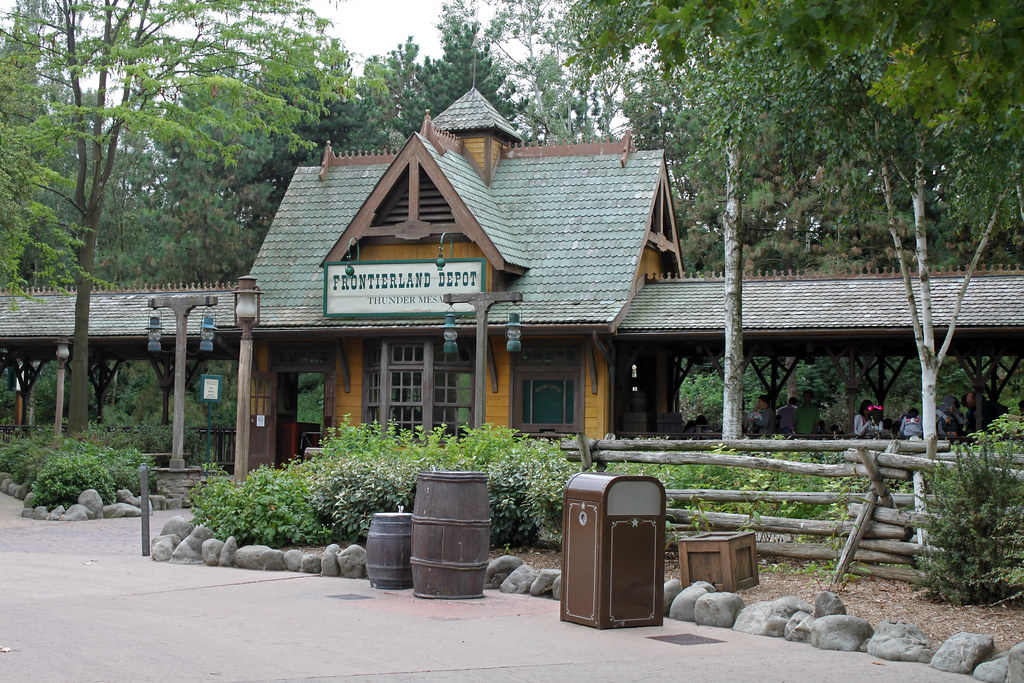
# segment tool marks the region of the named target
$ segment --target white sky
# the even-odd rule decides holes
[[[343,40],[354,58],[353,62],[358,70],[365,57],[389,52],[411,35],[420,48],[420,56],[440,57],[442,53],[437,26],[442,0],[327,0],[312,0],[312,6],[320,16],[330,19],[334,24],[333,34]]]

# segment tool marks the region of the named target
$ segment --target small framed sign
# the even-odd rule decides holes
[[[205,374],[201,376],[201,382],[200,401],[208,403],[217,403],[221,402],[222,375],[209,375]]]

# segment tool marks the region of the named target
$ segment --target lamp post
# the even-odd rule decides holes
[[[477,327],[476,336],[473,427],[478,428],[484,423],[485,403],[485,377],[487,342],[487,315],[490,308],[497,303],[509,302],[518,303],[523,300],[522,292],[484,292],[471,294],[447,294],[442,297],[445,304],[467,303],[472,305],[475,311]],[[517,313],[514,321],[510,320],[508,351],[518,350],[513,343],[513,334],[517,345],[522,332]],[[448,342],[454,343],[454,338],[449,340],[447,333],[454,330],[454,320],[450,329],[446,315],[446,351]],[[439,271],[444,265],[439,264]]]
[[[234,291],[234,305],[235,323],[242,331],[239,355],[237,410],[236,423],[234,478],[237,483],[244,482],[248,472],[249,439],[250,389],[252,354],[252,329],[260,322],[260,300],[261,292],[256,284],[256,277],[249,275],[239,277],[238,284]]]
[[[217,297],[207,296],[178,296],[150,297],[149,304],[151,309],[170,308],[174,313],[176,319],[173,435],[172,456],[169,464],[171,468],[183,469],[185,465],[183,449],[184,431],[184,403],[186,372],[187,330],[188,315],[193,308],[217,306],[218,301]],[[154,326],[159,331],[159,317],[153,316],[148,327],[149,350],[159,350],[159,335],[154,339]]]
[[[56,397],[54,437],[59,438],[62,432],[65,376],[66,364],[70,354],[69,343],[69,339],[61,337],[57,342],[56,357],[58,361],[58,369],[56,389]]]

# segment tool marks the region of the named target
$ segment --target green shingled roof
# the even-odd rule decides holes
[[[496,129],[506,134],[516,141],[522,140],[514,128],[487,100],[478,90],[474,87],[445,110],[432,120],[438,129],[450,132]]]
[[[419,138],[505,260],[527,270],[507,287],[525,294],[519,309],[525,324],[606,326],[612,322],[628,299],[644,243],[649,212],[664,161],[662,152],[633,152],[623,167],[620,153],[502,158],[489,188],[464,157],[450,151],[442,155],[426,138]],[[323,281],[322,261],[386,171],[387,165],[331,167],[324,182],[319,180],[320,167],[298,168],[252,269],[263,291],[262,327],[320,327],[437,326],[434,318],[325,318],[322,313]],[[498,305],[492,310],[499,316],[510,305]]]

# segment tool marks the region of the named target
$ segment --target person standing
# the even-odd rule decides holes
[[[802,404],[796,410],[794,414],[794,424],[796,433],[801,434],[812,434],[817,432],[818,428],[818,424],[821,418],[819,409],[813,403],[813,393],[809,390],[804,390],[802,397]]]
[[[795,414],[797,410],[798,401],[795,396],[789,398],[787,403],[777,410],[779,429],[782,434],[794,434],[795,430]]]
[[[775,410],[771,407],[768,395],[760,395],[755,410],[750,413],[748,424],[748,430],[751,435],[771,435],[775,430]]]

